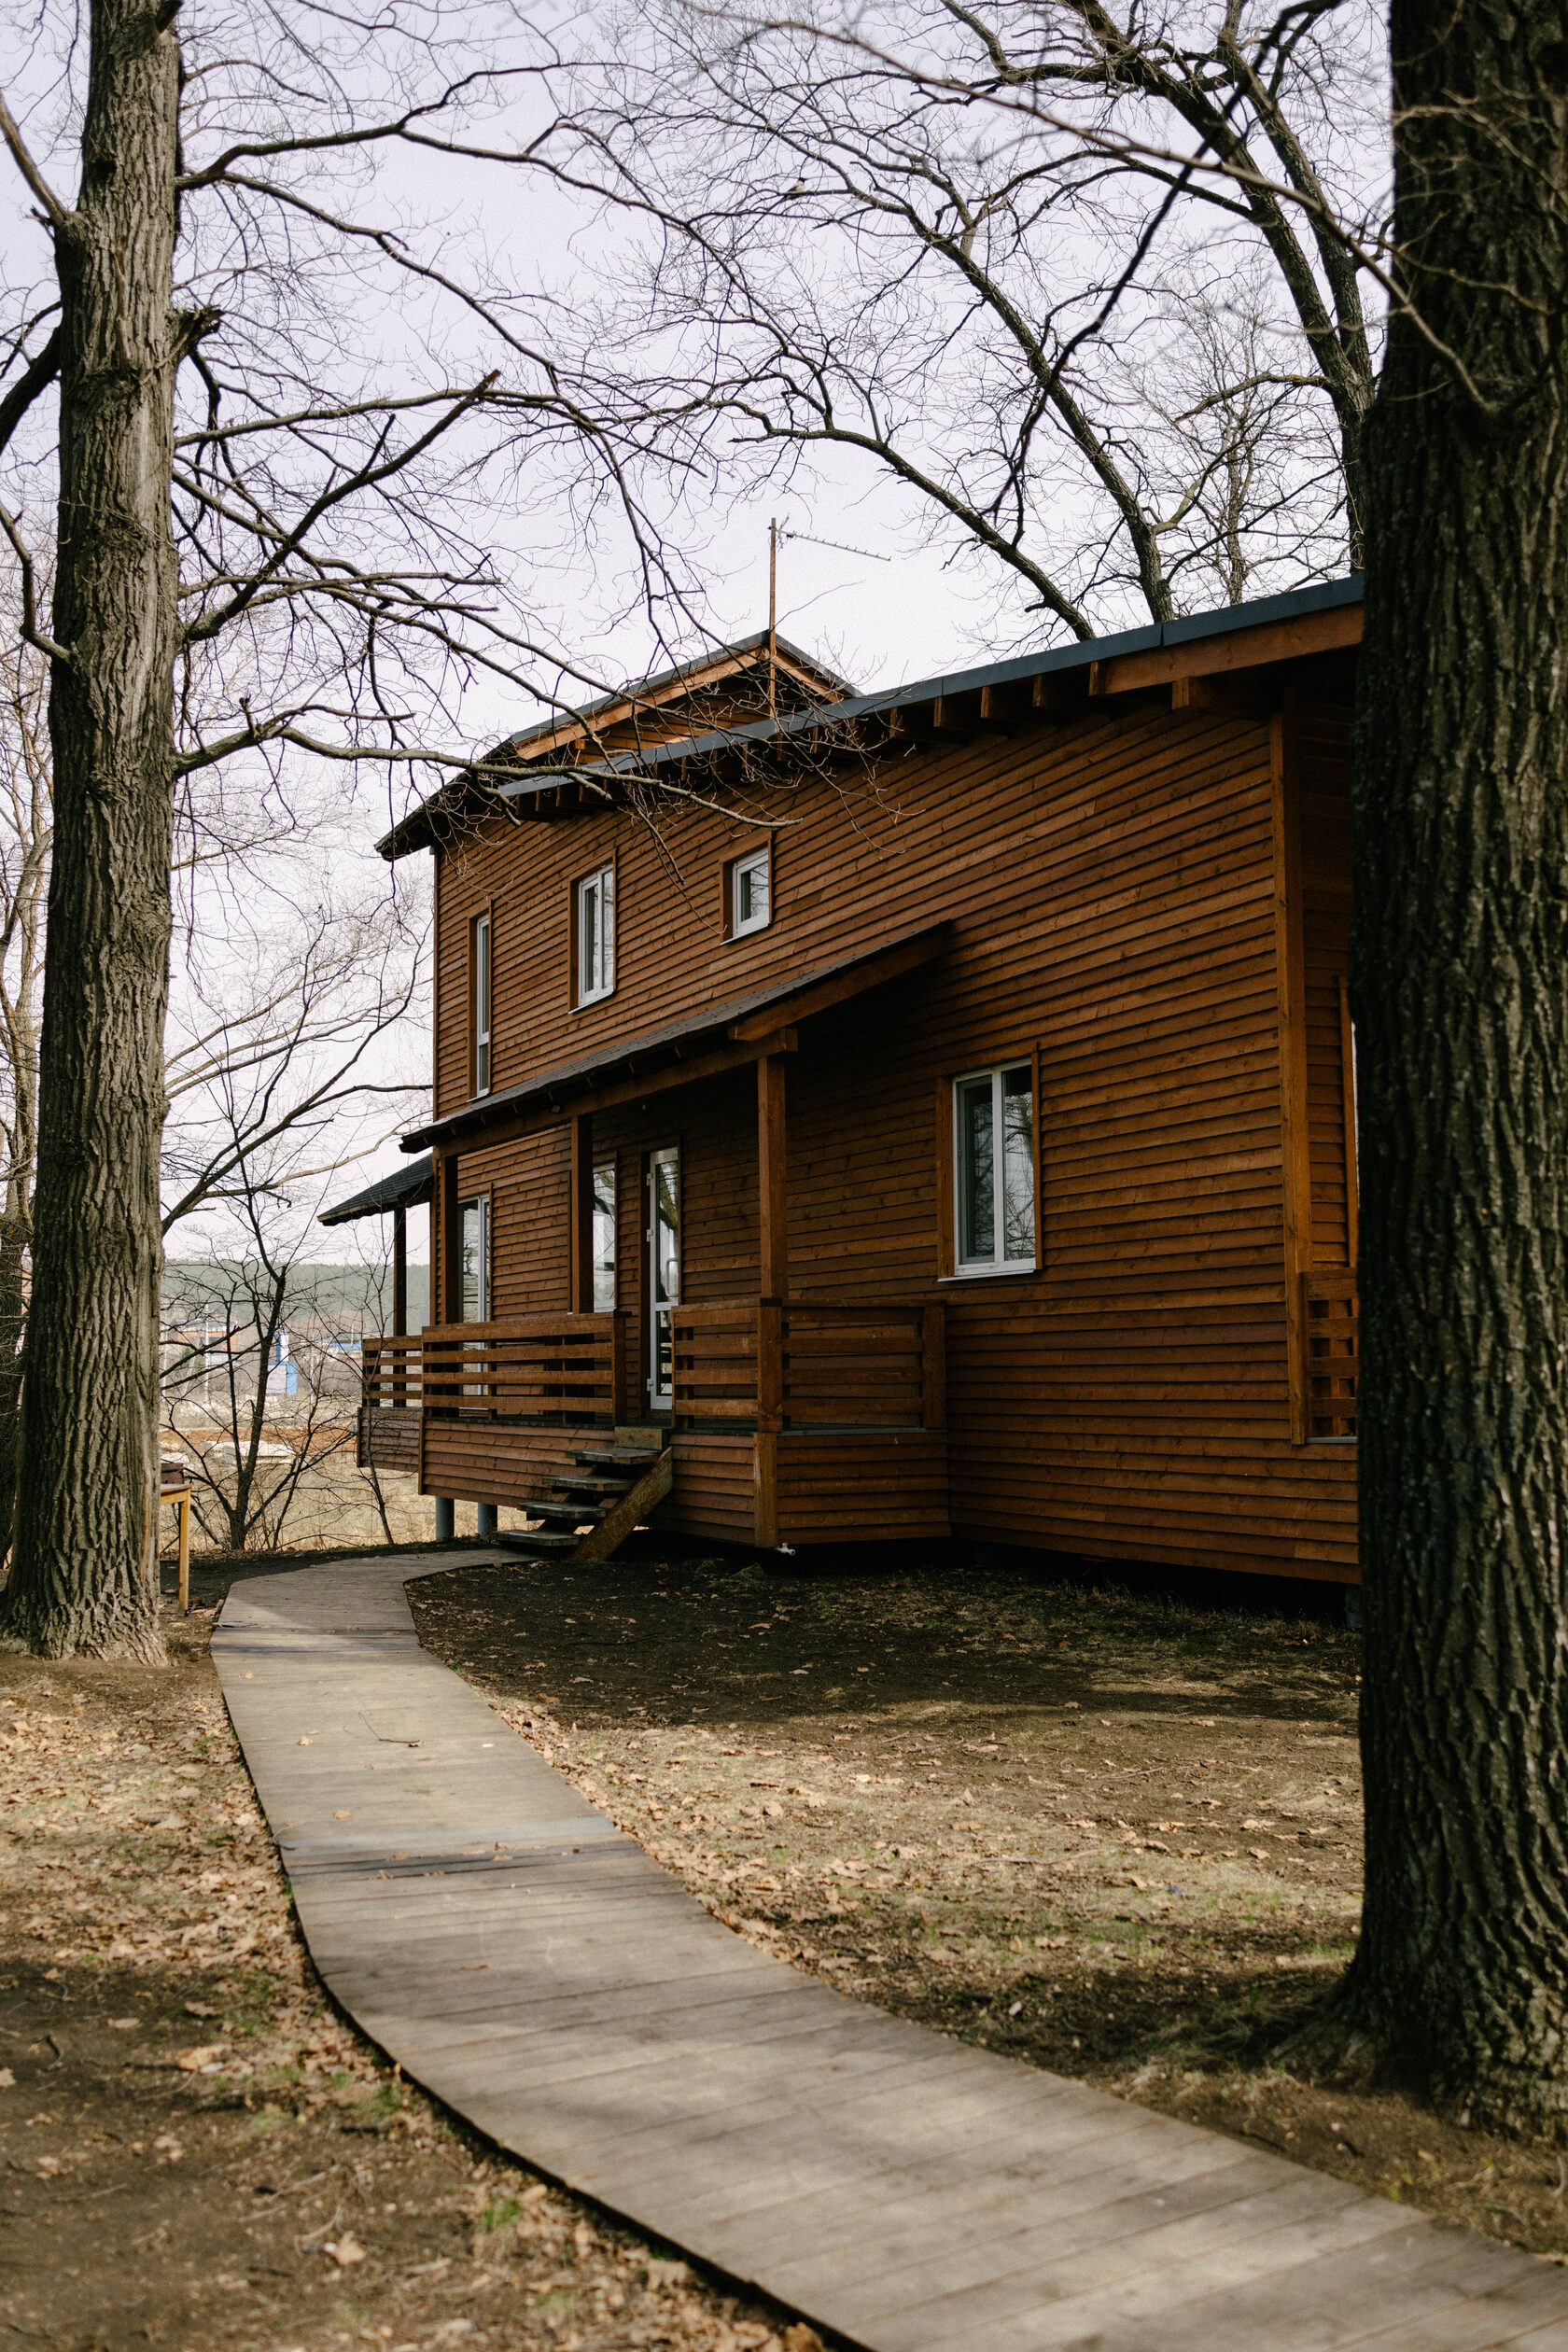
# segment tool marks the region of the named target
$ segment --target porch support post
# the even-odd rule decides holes
[[[760,1248],[762,1296],[783,1300],[788,1290],[786,1074],[787,1056],[770,1053],[758,1059]]]
[[[438,1283],[439,1305],[435,1319],[447,1323],[461,1318],[461,1234],[458,1209],[458,1157],[455,1152],[435,1155],[432,1202],[431,1271]],[[438,1495],[435,1499],[435,1540],[450,1540],[455,1534],[455,1499]],[[422,1440],[424,1435],[424,1383],[422,1383]],[[423,1485],[425,1446],[421,1445],[421,1473]]]
[[[393,1337],[404,1337],[407,1332],[407,1254],[406,1207],[399,1206],[393,1211]]]
[[[757,1346],[757,1421],[754,1440],[754,1540],[759,1547],[776,1548],[780,1541],[777,1484],[778,1441],[783,1421],[783,1303],[779,1297],[763,1297],[758,1304]]]
[[[593,1117],[590,1113],[574,1116],[570,1122],[570,1177],[568,1306],[573,1313],[591,1312],[594,1303],[593,1229]]]

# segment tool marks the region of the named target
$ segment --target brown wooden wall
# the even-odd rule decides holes
[[[614,815],[493,829],[441,856],[438,1111],[468,1099],[466,945],[475,908],[494,912],[496,1085],[947,916],[955,934],[940,963],[803,1024],[788,1083],[791,1291],[830,1297],[943,1296],[947,1307],[951,1519],[955,1533],[1089,1554],[1344,1577],[1354,1573],[1354,1449],[1291,1444],[1282,1243],[1280,1029],[1270,736],[1267,721],[1141,703],[899,758],[778,795],[775,924],[735,943],[722,939],[719,873],[749,833],[705,811],[672,812],[660,846],[632,819]],[[622,1305],[641,1313],[646,1152],[668,1141],[682,1146],[687,1300],[754,1294],[759,1282],[755,1079],[749,1070],[602,1116],[594,1143],[618,1155]],[[1337,993],[1350,891],[1344,707],[1328,679],[1295,716],[1314,1256],[1345,1265],[1345,1170]],[[949,1149],[938,1082],[1025,1054],[1039,1056],[1043,1265],[1038,1274],[942,1283],[938,1158]],[[461,1186],[492,1185],[495,1315],[557,1309],[567,1301],[566,1130],[466,1157]],[[568,966],[568,886],[611,853],[618,859],[618,987],[606,1002],[573,1011]],[[712,1533],[742,1505],[716,1504]]]
[[[1303,871],[1313,1265],[1338,1267],[1353,1262],[1349,1237],[1348,1202],[1354,1174],[1347,1151],[1341,992],[1346,973],[1351,907],[1350,703],[1320,697],[1304,698],[1298,707]]]

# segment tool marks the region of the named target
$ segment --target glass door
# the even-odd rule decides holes
[[[673,1409],[673,1311],[679,1300],[680,1255],[679,1148],[670,1145],[651,1154],[649,1171],[650,1211],[648,1237],[650,1253],[649,1400],[654,1412]]]

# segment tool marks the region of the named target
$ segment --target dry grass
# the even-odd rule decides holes
[[[165,1672],[0,1656],[0,2147],[5,2340],[94,2352],[314,2352],[368,2343],[411,2352],[486,2345],[597,2352],[657,2345],[690,2352],[808,2352],[817,2337],[694,2275],[672,2255],[505,2159],[404,2082],[330,2006],[311,1967],[205,1652],[210,1615],[168,1626],[174,1659]]]
[[[960,1570],[949,1561],[823,1575],[648,1548],[575,1572],[511,1565],[424,1579],[410,1589],[423,1640],[487,1693],[510,1722],[741,1934],[862,1998],[1008,2054],[1276,2149],[1317,2167],[1560,2260],[1568,2253],[1562,2170],[1556,2154],[1444,2125],[1400,2083],[1356,2094],[1297,2078],[1273,2055],[1350,1957],[1359,1911],[1360,1811],[1354,1638],[1320,1617],[1193,1604],[1027,1564]]]

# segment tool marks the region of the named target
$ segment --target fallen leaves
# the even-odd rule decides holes
[[[226,2044],[220,2042],[189,2047],[175,2054],[175,2064],[181,2072],[198,2073],[218,2061],[226,2054]]]
[[[323,2250],[342,2270],[366,2261],[368,2249],[350,2233],[344,2232],[335,2240],[326,2244]]]

